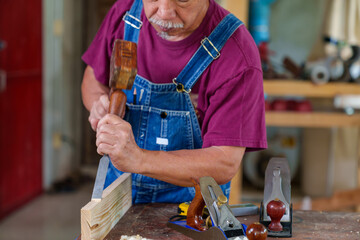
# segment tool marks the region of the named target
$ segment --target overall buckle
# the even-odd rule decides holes
[[[187,90],[185,90],[185,86],[181,83],[177,83],[176,78],[175,79],[174,77],[173,82],[176,86],[176,91],[180,93],[183,92],[188,93],[188,95],[191,91],[191,89]]]
[[[203,40],[202,38],[201,44],[207,52],[214,60],[220,57],[220,52],[218,50],[210,40],[206,37]],[[207,40],[216,52],[216,55],[215,58],[205,45],[205,43]]]
[[[131,15],[130,15],[127,11],[125,15],[124,15],[122,20],[126,23],[133,27],[137,29],[140,29],[142,27],[143,23],[141,20]],[[126,19],[126,17],[129,17],[135,20],[137,24],[137,25],[133,23]]]

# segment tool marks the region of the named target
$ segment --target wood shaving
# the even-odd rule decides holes
[[[133,236],[128,236],[124,235],[122,236],[121,236],[120,240],[152,240],[150,239],[144,238],[139,235]]]

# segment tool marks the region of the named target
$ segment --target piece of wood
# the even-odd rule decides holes
[[[126,173],[122,175],[103,191],[103,199],[99,202],[93,201],[90,202],[81,209],[81,240],[101,240],[105,238],[105,237],[132,205],[132,194],[131,173]]]
[[[338,95],[360,95],[360,84],[352,83],[343,83],[339,82],[333,83],[329,83],[322,85],[318,85],[314,84],[310,81],[292,80],[264,80],[264,92],[269,95],[278,96],[296,96],[313,97],[332,98]]]
[[[313,112],[286,112],[266,111],[266,125],[269,126],[295,127],[337,127],[356,126],[360,126],[360,114],[355,114],[350,116],[342,113]]]

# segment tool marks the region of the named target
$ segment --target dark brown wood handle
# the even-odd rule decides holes
[[[202,217],[204,206],[205,208],[205,203],[202,196],[200,188],[200,185],[194,180],[191,181],[194,183],[195,189],[195,196],[190,205],[187,212],[187,225],[196,229],[202,231],[206,230],[206,227],[204,225],[204,221]]]
[[[114,114],[118,116],[122,117],[125,112],[126,103],[127,97],[126,99],[126,94],[120,89],[113,89],[111,92],[110,98],[109,113]]]

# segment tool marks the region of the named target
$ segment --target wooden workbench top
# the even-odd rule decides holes
[[[144,205],[134,205],[129,210],[105,238],[107,240],[119,240],[122,235],[139,235],[146,238],[157,240],[185,240],[191,239],[167,227],[166,224],[170,217],[177,214],[177,205],[171,204],[148,204]],[[293,237],[288,239],[312,239],[310,240],[333,239],[350,240],[360,239],[360,213],[321,212],[309,211],[295,211],[293,214]],[[255,215],[253,216],[239,217],[240,222],[247,225],[259,221],[259,216]],[[267,238],[271,240],[276,238]]]

